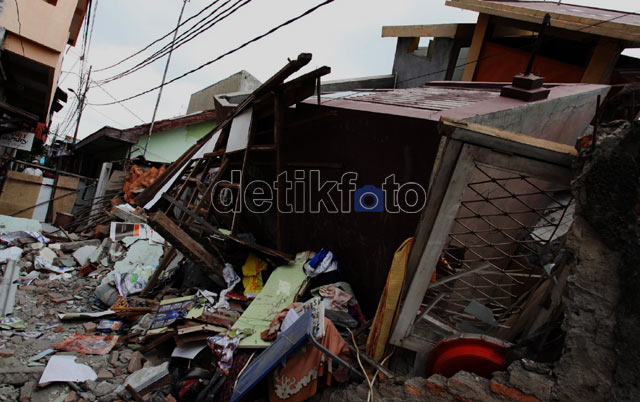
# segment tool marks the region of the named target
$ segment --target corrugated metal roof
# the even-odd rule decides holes
[[[461,88],[435,87],[427,86],[418,88],[400,89],[389,91],[368,92],[364,93],[350,93],[341,98],[346,100],[397,106],[436,111],[446,110],[465,106],[482,101],[492,99],[500,95],[499,90],[484,89],[480,90]]]

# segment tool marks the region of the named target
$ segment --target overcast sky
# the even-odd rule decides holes
[[[182,115],[186,112],[189,95],[244,68],[263,82],[285,64],[288,58],[294,58],[301,52],[313,53],[313,60],[301,73],[323,65],[331,66],[333,72],[324,79],[331,80],[391,73],[396,38],[381,38],[381,26],[398,25],[476,22],[476,13],[445,6],[443,0],[337,0],[299,21],[193,74],[165,87],[156,120]],[[98,0],[91,45],[87,53],[85,69],[93,65],[92,80],[104,79],[120,72],[149,55],[149,51],[126,63],[105,71],[97,71],[137,51],[174,28],[182,5],[182,0]],[[221,23],[174,51],[168,75],[170,79],[204,63],[318,4],[324,0],[253,0]],[[126,128],[150,121],[158,91],[124,103],[131,112],[120,105],[92,106],[114,100],[98,86],[90,89],[87,97],[89,104],[82,117],[78,138],[83,138],[106,125],[119,128]],[[124,78],[102,85],[105,90],[118,100],[160,84],[166,58]],[[59,86],[65,90],[69,88],[77,90],[80,67],[81,37],[76,47],[69,47],[64,60]],[[574,4],[596,6],[632,12],[640,11],[640,4],[633,0],[572,0]],[[61,134],[73,135],[74,124],[65,122],[74,96],[71,92],[67,106],[53,116],[52,130],[60,126]],[[186,5],[183,20],[198,12],[213,0],[189,0]],[[640,50],[633,50],[631,54],[640,56]]]

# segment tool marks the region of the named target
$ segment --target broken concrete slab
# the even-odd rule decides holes
[[[76,356],[70,355],[53,355],[50,359],[39,381],[39,385],[47,384],[53,382],[82,382],[96,379],[97,375],[92,368],[84,364],[76,363]]]
[[[40,222],[36,220],[32,219],[23,218],[15,217],[4,215],[0,215],[0,233],[5,233],[21,231],[25,231],[38,232],[42,230],[42,226]]]
[[[23,252],[23,249],[18,247],[11,247],[1,250],[0,251],[0,263],[5,263],[9,260],[19,260]]]
[[[135,391],[140,392],[161,379],[169,375],[169,362],[167,361],[157,366],[149,367],[141,369],[130,375],[125,382],[125,386],[130,385]]]
[[[89,258],[98,247],[91,245],[86,245],[77,249],[73,254],[73,256],[80,266],[83,266],[87,264],[89,260]]]
[[[50,264],[53,264],[54,260],[58,258],[58,254],[53,250],[47,247],[42,249],[38,252],[38,256],[42,258],[45,261]]]

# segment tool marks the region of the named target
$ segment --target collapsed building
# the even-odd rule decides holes
[[[572,17],[576,9],[559,4],[459,0],[448,3],[481,11],[478,23],[460,39],[471,40],[469,54],[490,50],[489,38],[519,42],[537,27],[537,11],[560,13],[560,24],[547,33],[588,40],[594,53],[578,80],[552,80],[532,74],[558,64],[535,50],[525,59],[510,57],[507,82],[478,82],[482,62],[462,81],[451,81],[458,69],[450,67],[443,79],[409,87],[357,89],[350,83],[321,83],[331,70],[325,66],[291,79],[312,57],[304,52],[247,95],[229,97],[213,96],[216,124],[171,164],[127,171],[101,170],[100,198],[67,223],[43,224],[31,219],[0,216],[0,259],[6,261],[0,296],[2,303],[0,376],[3,393],[19,400],[162,400],[167,401],[332,400],[602,400],[612,395],[617,400],[633,400],[637,390],[637,336],[640,331],[637,297],[637,111],[608,86],[619,67],[621,48],[640,42],[635,16],[616,22],[629,29],[622,34],[603,19],[598,29]],[[83,145],[140,141],[106,129],[92,135]],[[395,28],[385,36],[413,37],[432,28]],[[601,41],[620,40],[616,54],[603,63]],[[504,33],[498,25],[516,20],[528,20]],[[461,54],[451,54],[446,65],[456,67]],[[460,26],[435,29],[459,35]],[[518,15],[523,7],[537,10],[531,15]],[[533,42],[542,43],[542,31]]]

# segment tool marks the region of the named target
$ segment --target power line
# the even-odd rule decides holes
[[[143,158],[146,154],[146,153],[150,139],[154,125],[157,112],[161,98],[168,70],[170,63],[173,50],[173,46],[176,40],[177,35],[181,20],[186,6],[187,0],[183,0],[183,4],[180,12],[176,28],[173,39],[171,43],[171,47],[167,59],[161,83],[160,88],[156,102],[153,112],[152,118],[149,129],[143,154]]]
[[[327,0],[311,8],[299,15],[286,21],[262,34],[257,36],[235,48],[213,59],[166,82],[163,86],[168,85],[200,70],[220,60],[225,57],[234,53],[253,43],[262,39],[265,37],[270,35],[282,28],[295,22],[314,12],[318,9],[335,1],[336,0]],[[115,102],[96,104],[91,104],[95,106],[105,106],[127,101],[141,96],[160,88],[161,86],[157,86],[134,95],[127,97]]]
[[[241,8],[253,0],[238,0],[228,8],[222,11],[217,15],[207,21],[208,18],[230,2],[232,0],[228,0],[186,31],[177,36],[176,40],[164,46],[150,56],[139,62],[135,65],[124,71],[107,78],[99,80],[100,83],[105,84],[127,76],[159,60],[170,52],[171,48],[174,50],[189,42],[198,36],[233,14]],[[205,25],[198,27],[204,21]]]
[[[144,120],[122,103],[118,103],[118,104],[143,123],[147,122]],[[95,84],[104,92],[114,100],[117,101],[117,99],[100,84],[99,84],[94,81],[91,81]]]
[[[143,52],[148,49],[155,44],[168,37],[176,31],[176,28],[163,36],[153,41],[142,49],[109,66],[100,69],[94,70],[97,72],[105,71],[119,65],[128,60]],[[183,22],[179,25],[181,26],[187,23],[191,20],[195,18],[220,1],[221,0],[216,0],[211,3],[203,8],[199,12],[188,18]]]

